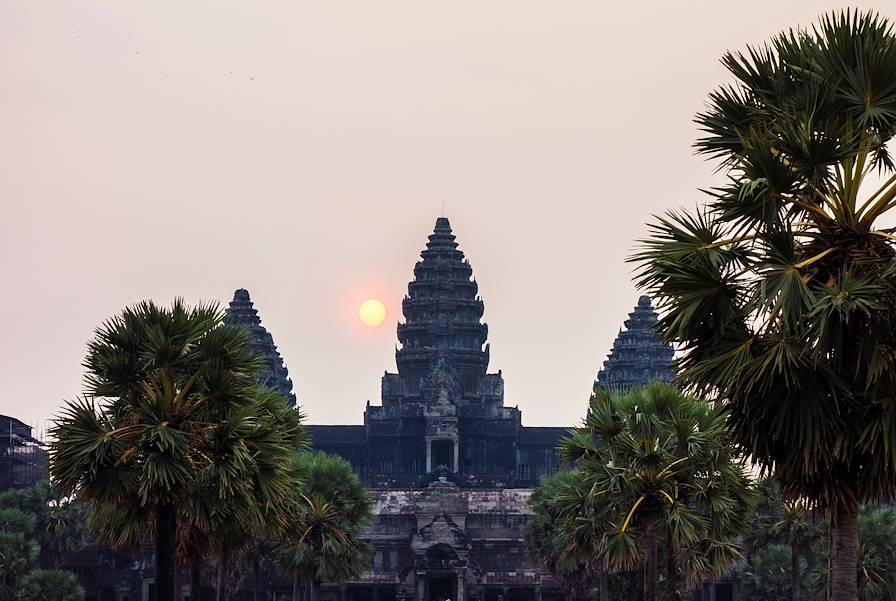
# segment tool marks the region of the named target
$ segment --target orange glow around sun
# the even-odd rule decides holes
[[[374,327],[378,326],[384,321],[386,314],[386,310],[384,304],[380,301],[376,299],[368,299],[361,304],[358,310],[358,314],[359,318],[363,324],[369,327]]]

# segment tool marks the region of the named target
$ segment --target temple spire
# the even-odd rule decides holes
[[[232,325],[240,325],[248,328],[252,334],[252,350],[265,358],[265,366],[258,375],[259,382],[279,392],[285,396],[290,406],[295,406],[297,401],[287,369],[270,333],[263,326],[247,290],[238,288],[225,314],[225,322]]]
[[[630,388],[642,386],[655,379],[669,384],[675,376],[673,365],[674,352],[671,346],[663,343],[655,330],[657,315],[648,296],[641,296],[636,307],[625,322],[625,329],[620,331],[607,358],[597,376],[596,386],[603,388]]]
[[[475,390],[488,365],[487,327],[481,320],[485,307],[478,295],[478,285],[472,277],[472,268],[459,249],[448,218],[439,216],[414,269],[414,279],[408,284],[408,292],[401,305],[406,322],[399,324],[397,333],[401,348],[395,353],[399,372],[416,380],[428,374],[439,356],[443,356],[448,365],[459,371],[458,375],[469,390]]]

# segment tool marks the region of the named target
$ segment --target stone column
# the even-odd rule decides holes
[[[426,446],[426,473],[432,473],[432,450],[431,446],[433,441],[427,438],[425,442]]]
[[[460,473],[459,462],[459,440],[455,439],[453,442],[454,459],[454,463],[453,470],[456,473]]]
[[[426,584],[425,579],[425,575],[421,573],[417,573],[417,601],[425,601],[425,588]]]
[[[456,597],[455,601],[465,601],[465,572],[459,572],[457,576],[457,590]]]
[[[542,595],[541,584],[537,584],[535,587],[534,592],[534,601],[542,601]]]

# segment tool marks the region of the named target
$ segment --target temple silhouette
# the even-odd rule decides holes
[[[437,219],[402,303],[404,321],[397,328],[396,372],[382,376],[380,405],[366,404],[361,425],[308,425],[314,448],[345,457],[370,489],[374,504],[374,522],[363,535],[373,548],[372,566],[359,578],[346,582],[322,584],[319,601],[562,601],[565,595],[548,571],[528,557],[523,535],[531,512],[528,501],[537,482],[561,469],[555,447],[568,428],[522,426],[520,410],[504,405],[504,374],[489,372],[488,326],[482,322],[484,306],[470,265],[459,248],[447,218]],[[671,381],[673,352],[654,333],[657,317],[648,298],[643,296],[627,319],[597,377],[595,386],[622,389],[645,384],[651,380]],[[88,600],[151,599],[154,575],[152,561],[137,561],[104,545],[92,544],[66,558],[62,566],[79,574]],[[298,406],[287,367],[247,290],[238,289],[225,312],[226,323],[247,327],[252,335],[252,348],[266,360],[258,381],[284,394],[291,406]],[[258,567],[267,599],[285,599],[291,596],[292,582],[266,561]],[[11,451],[0,471],[16,475]],[[187,594],[188,576],[181,573],[181,598]],[[212,588],[204,587],[202,599],[212,598]],[[586,409],[587,390],[582,391],[582,414]],[[234,595],[250,595],[244,588]],[[303,590],[302,601],[311,601]]]
[[[505,406],[503,373],[489,373],[488,326],[482,322],[484,307],[471,267],[457,243],[447,218],[439,217],[414,269],[402,307],[404,322],[397,327],[396,372],[382,376],[380,405],[366,404],[361,425],[307,425],[314,448],[344,457],[369,487],[374,500],[375,521],[364,535],[374,549],[372,566],[359,580],[324,584],[320,601],[560,601],[564,595],[547,571],[527,557],[524,541],[529,496],[540,480],[561,470],[555,446],[569,428],[523,426],[519,409]],[[596,386],[615,388],[638,386],[654,379],[671,381],[673,350],[659,340],[653,330],[657,317],[647,297],[641,297],[598,375]],[[228,322],[247,326],[254,333],[255,349],[267,359],[268,367],[259,379],[295,401],[292,383],[271,335],[263,326],[247,291],[237,290],[227,312]],[[290,586],[272,575],[273,594]]]
[[[247,290],[243,289],[238,289],[225,312],[225,322],[231,325],[242,326],[248,328],[252,335],[250,343],[252,352],[261,355],[264,359],[264,366],[257,377],[259,382],[283,395],[287,400],[290,406],[295,407],[297,402],[293,389],[293,385],[287,369],[270,333],[264,327]]]

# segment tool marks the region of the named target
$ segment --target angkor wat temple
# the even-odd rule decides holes
[[[505,406],[503,373],[489,373],[488,327],[482,321],[484,306],[470,264],[459,249],[447,218],[439,218],[417,265],[402,304],[404,322],[398,325],[397,371],[381,378],[381,405],[367,404],[361,425],[308,425],[314,447],[346,458],[370,488],[375,504],[375,522],[364,535],[374,548],[373,565],[359,580],[325,584],[319,601],[557,601],[564,595],[549,574],[526,555],[524,532],[530,512],[528,500],[539,480],[561,470],[555,447],[568,428],[523,426],[519,409]],[[672,349],[660,342],[652,329],[657,319],[647,297],[641,297],[598,375],[596,386],[635,387],[654,379],[671,380]],[[149,601],[152,597],[152,556],[127,565],[96,559],[105,547],[91,547],[71,562],[90,599],[101,601]],[[237,289],[226,313],[227,322],[248,327],[253,334],[255,350],[265,357],[267,366],[259,379],[297,404],[292,382],[272,336],[263,325],[246,289]],[[267,560],[261,567],[266,600],[279,601],[291,598],[291,583]],[[212,588],[203,591],[202,601],[213,598]],[[586,406],[587,390],[583,390],[582,413]],[[250,598],[245,589],[234,598]]]
[[[503,373],[489,373],[488,326],[482,322],[484,307],[471,267],[457,243],[447,218],[439,218],[417,263],[402,306],[404,320],[397,328],[396,373],[385,373],[381,382],[381,405],[366,404],[361,425],[309,425],[314,448],[345,457],[370,488],[375,502],[375,522],[365,535],[374,548],[373,565],[363,577],[351,582],[325,585],[320,601],[540,601],[564,596],[548,573],[528,559],[523,541],[530,493],[541,479],[561,470],[555,446],[569,428],[523,426],[519,409],[505,406]],[[595,384],[610,387],[638,386],[652,379],[671,380],[672,350],[658,340],[652,329],[657,319],[647,297],[642,297],[616,340]],[[261,379],[294,401],[293,387],[282,359],[245,290],[237,290],[227,312],[227,321],[248,326],[255,336],[255,349],[269,360]],[[268,587],[273,599],[289,591],[289,583],[270,574]]]
[[[369,601],[418,600],[534,601],[563,598],[551,576],[528,558],[523,541],[530,493],[540,480],[560,470],[556,447],[569,428],[522,426],[520,410],[505,406],[503,373],[489,373],[488,326],[481,321],[484,309],[470,265],[459,248],[447,218],[439,218],[417,263],[402,306],[404,321],[398,325],[397,372],[383,374],[380,405],[367,404],[361,425],[310,425],[314,447],[346,458],[374,492],[376,521],[366,536],[375,549],[373,566],[362,579],[325,588],[324,601]],[[634,386],[655,379],[670,380],[672,349],[661,344],[651,329],[657,318],[644,296],[626,323],[600,376],[601,385]]]

